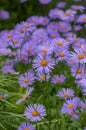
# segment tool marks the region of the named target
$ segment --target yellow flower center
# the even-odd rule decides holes
[[[64,53],[62,51],[59,55],[60,57],[64,57]]]
[[[46,67],[48,63],[47,60],[42,60],[41,62],[41,66],[45,67],[45,65]]]
[[[58,47],[59,46],[62,46],[64,44],[61,42],[57,42]]]
[[[83,71],[79,68],[77,71],[78,74],[81,74],[82,72]]]
[[[69,37],[66,37],[65,40],[68,41],[69,41]]]
[[[79,54],[78,57],[78,59],[83,59],[85,57],[81,54]]]
[[[26,127],[25,129],[24,127],[24,130],[28,130],[30,129]]]
[[[45,49],[42,50],[43,53],[47,53],[47,50]]]
[[[52,38],[55,39],[56,37],[56,35],[53,35]]]
[[[8,34],[8,38],[12,38],[14,36],[11,34],[12,33]]]
[[[26,23],[25,28],[29,29],[27,28],[30,28],[30,26],[31,25],[27,24]]]
[[[61,78],[57,77],[59,78],[56,78],[56,81],[59,82],[61,81]]]
[[[24,98],[24,99],[28,97],[28,94],[24,94],[22,98]]]
[[[26,78],[25,80],[24,78],[24,82],[27,83],[30,81]]]
[[[69,110],[70,109],[73,108],[74,105],[72,103],[68,105]]]
[[[39,115],[37,111],[34,110],[32,113],[32,116],[38,116]]]
[[[67,93],[64,93],[64,96],[65,98],[69,96],[68,95]]]

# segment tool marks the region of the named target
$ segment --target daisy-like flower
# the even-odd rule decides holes
[[[62,90],[60,90],[57,94],[58,97],[65,99],[69,98],[73,96],[74,96],[74,90],[70,88],[65,89],[67,88],[62,88]]]
[[[54,75],[52,78],[51,82],[55,84],[60,84],[64,82],[65,80],[65,76],[63,75],[58,76],[60,75]]]
[[[35,130],[35,128],[32,124],[24,122],[18,127],[18,130]]]
[[[82,14],[78,16],[80,17],[77,18],[77,23],[86,23],[86,14]]]
[[[85,7],[81,5],[72,5],[71,8],[77,11],[79,10],[79,11],[83,12],[85,9]]]
[[[62,2],[58,2],[56,5],[57,8],[61,8],[61,9],[65,8],[66,4],[66,2],[64,1],[60,1]]]
[[[51,69],[53,69],[55,64],[53,57],[52,59],[51,56],[47,55],[46,56],[38,55],[33,61],[33,68],[37,69],[36,70],[36,72],[43,73],[47,73],[51,72]]]
[[[86,110],[86,99],[85,101],[81,101],[80,104],[81,109],[82,111]]]
[[[10,18],[10,15],[8,11],[6,10],[1,10],[0,13],[0,18],[4,20],[6,20]]]
[[[62,113],[66,113],[71,114],[72,111],[76,110],[76,109],[80,102],[80,99],[77,97],[72,98],[74,99],[70,99],[66,100],[62,107],[61,111]]]
[[[49,73],[48,75],[47,73],[46,75],[41,73],[37,73],[36,78],[37,80],[41,82],[46,81],[48,81],[50,77]]]
[[[35,79],[34,74],[33,72],[29,71],[25,73],[25,74],[20,76],[18,82],[19,80],[19,85],[22,87],[27,87],[28,85],[32,85]]]
[[[39,0],[40,4],[47,4],[51,2],[51,0]]]
[[[39,19],[39,24],[43,26],[46,26],[49,22],[49,18],[46,16],[40,16]]]
[[[28,105],[28,107],[26,107],[24,114],[25,115],[27,119],[29,119],[33,122],[41,121],[44,117],[45,115],[46,117],[46,111],[45,107],[41,104],[36,104],[32,105]]]
[[[15,66],[11,65],[4,65],[2,68],[3,74],[14,74],[15,72],[14,68],[13,67]]]
[[[0,99],[6,98],[8,95],[9,94],[4,94],[0,93]]]
[[[47,29],[48,33],[53,32],[51,33],[56,32],[58,31],[58,23],[56,22],[50,22],[52,23],[48,24]]]
[[[74,52],[71,52],[70,57],[69,55],[70,59],[71,59],[78,63],[86,63],[86,57],[83,51],[83,49],[74,49]]]
[[[16,104],[20,104],[21,102],[26,100],[31,94],[34,89],[31,87],[30,86],[29,90],[25,91],[27,92],[21,96],[23,97],[17,101]]]

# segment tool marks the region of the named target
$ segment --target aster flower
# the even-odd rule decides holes
[[[57,8],[61,8],[61,9],[65,8],[66,4],[66,2],[62,1],[60,3],[59,1],[56,5]]]
[[[0,93],[0,99],[6,98],[8,95],[9,94],[4,94]]]
[[[86,14],[82,14],[78,16],[80,17],[77,18],[77,23],[86,23]]]
[[[51,9],[49,13],[49,17],[52,19],[62,18],[61,17],[63,16],[64,12],[64,11],[56,8],[55,9]]]
[[[46,111],[45,107],[41,104],[36,104],[32,105],[28,105],[28,107],[26,107],[24,114],[25,115],[27,119],[29,119],[33,122],[41,121],[44,117],[45,115],[46,117]]]
[[[78,63],[86,63],[86,57],[83,52],[83,49],[74,49],[74,52],[71,52],[71,53],[69,57],[73,60]]]
[[[66,113],[71,114],[72,111],[75,111],[80,102],[80,99],[77,97],[72,98],[74,99],[70,99],[66,100],[62,107],[61,111],[62,113]]]
[[[48,39],[48,35],[45,29],[41,28],[37,29],[36,31],[34,31],[32,36],[33,40],[37,42],[38,44],[47,40]]]
[[[31,87],[30,86],[29,90],[25,91],[27,92],[21,96],[23,97],[17,101],[16,104],[20,104],[21,102],[26,100],[31,94],[34,89]]]
[[[76,13],[77,12],[71,9],[68,9],[68,11],[67,9],[63,15],[63,17],[61,17],[61,19],[67,21],[68,22],[72,22],[74,19]]]
[[[71,30],[71,26],[70,23],[64,21],[60,21],[58,24],[58,30],[63,33],[66,33]]]
[[[86,99],[85,101],[81,101],[80,104],[81,110],[84,111],[86,110]]]
[[[25,74],[20,76],[18,81],[20,86],[23,87],[27,87],[28,85],[32,85],[35,79],[34,74],[35,73],[31,71],[27,71]]]
[[[78,31],[82,29],[82,26],[80,25],[75,25],[74,26],[73,25],[74,31]]]
[[[65,99],[69,98],[73,96],[74,96],[74,90],[70,88],[65,89],[67,88],[62,88],[62,90],[60,90],[57,94],[58,97]]]
[[[30,23],[34,24],[35,25],[39,25],[39,16],[32,16],[30,17],[26,20]]]
[[[47,56],[44,56],[38,55],[33,61],[33,68],[37,69],[36,70],[36,72],[43,73],[47,73],[51,72],[51,68],[52,70],[55,64],[54,59],[50,57],[52,56],[45,55]]]
[[[79,111],[77,110],[73,110],[73,112],[72,110],[70,114],[69,114],[72,118],[77,119],[79,118]]]
[[[81,76],[84,75],[85,66],[82,64],[78,65],[80,64],[74,64],[71,68],[71,72],[73,76],[75,76],[76,79],[83,77]]]
[[[4,20],[6,20],[10,18],[10,15],[8,11],[6,10],[0,10],[0,18]]]
[[[58,32],[50,32],[49,35],[51,40],[56,39],[60,37],[60,33]]]
[[[36,79],[41,82],[46,81],[48,81],[50,77],[50,75],[49,74],[37,73],[36,75]]]
[[[40,4],[49,4],[51,1],[52,0],[39,0]]]
[[[39,19],[39,24],[43,26],[46,26],[49,22],[49,18],[46,16],[40,16]]]
[[[29,123],[23,122],[18,128],[18,130],[35,130],[34,126],[33,125]]]
[[[58,31],[58,23],[56,22],[50,22],[52,23],[48,24],[47,29],[48,33],[49,33],[53,32],[51,33],[56,32]]]
[[[85,7],[81,5],[72,5],[71,8],[77,11],[79,10],[79,11],[83,12],[85,9]]]
[[[14,74],[15,72],[14,67],[13,69],[13,65],[4,65],[2,68],[3,74]]]
[[[60,75],[54,75],[52,78],[51,82],[55,84],[60,84],[64,82],[65,80],[65,76],[63,75],[58,76]]]

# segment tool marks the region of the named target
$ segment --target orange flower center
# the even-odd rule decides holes
[[[83,53],[86,54],[86,50],[84,50]]]
[[[61,78],[57,77],[59,78],[56,78],[56,81],[59,82],[61,81]]]
[[[25,80],[24,78],[24,82],[27,83],[30,81],[26,78]]]
[[[52,38],[55,39],[56,37],[56,35],[53,35]]]
[[[78,43],[78,47],[81,48],[82,46],[81,42],[79,45]]]
[[[66,12],[66,16],[70,16],[70,13],[68,12]]]
[[[78,59],[83,59],[85,57],[81,54],[79,54],[78,57]]]
[[[25,28],[29,29],[27,28],[30,28],[30,26],[31,25],[27,24],[26,23]]]
[[[24,98],[24,99],[28,97],[28,94],[24,94],[22,98]]]
[[[45,76],[41,76],[40,78],[43,82],[45,80]]]
[[[86,17],[84,17],[85,22],[86,21]]]
[[[0,99],[4,98],[2,97],[4,96],[0,95]]]
[[[13,43],[16,44],[18,43],[18,40],[13,40]]]
[[[68,95],[67,93],[64,93],[64,96],[65,98],[69,96]]]
[[[34,110],[32,113],[32,116],[38,116],[39,115],[37,111]]]
[[[78,74],[81,74],[82,72],[83,71],[79,68],[77,71]]]
[[[57,42],[58,47],[59,46],[62,46],[64,44],[61,42]]]
[[[47,67],[48,62],[46,60],[42,60],[41,62],[41,66],[45,67],[46,65]]]
[[[65,40],[68,41],[69,41],[69,37],[66,37]]]
[[[20,33],[24,33],[24,30],[22,29],[20,29]]]
[[[11,34],[12,33],[8,34],[8,38],[12,38],[14,36]]]
[[[24,130],[28,130],[30,129],[26,127],[25,129],[24,127]]]
[[[72,103],[68,105],[69,110],[70,109],[73,108],[74,105]]]
[[[39,37],[42,39],[44,39],[44,36],[42,35]]]
[[[9,55],[13,55],[13,52],[11,51],[8,52]]]
[[[64,57],[64,53],[62,51],[59,55],[60,57]]]
[[[47,53],[47,50],[45,49],[42,50],[43,53]]]
[[[77,37],[75,40],[74,38],[74,42],[78,42],[78,41]]]
[[[54,27],[52,27],[52,30],[55,31],[57,29]]]

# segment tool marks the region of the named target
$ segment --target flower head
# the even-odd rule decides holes
[[[33,125],[29,123],[23,122],[18,128],[18,130],[35,130],[34,126]]]

